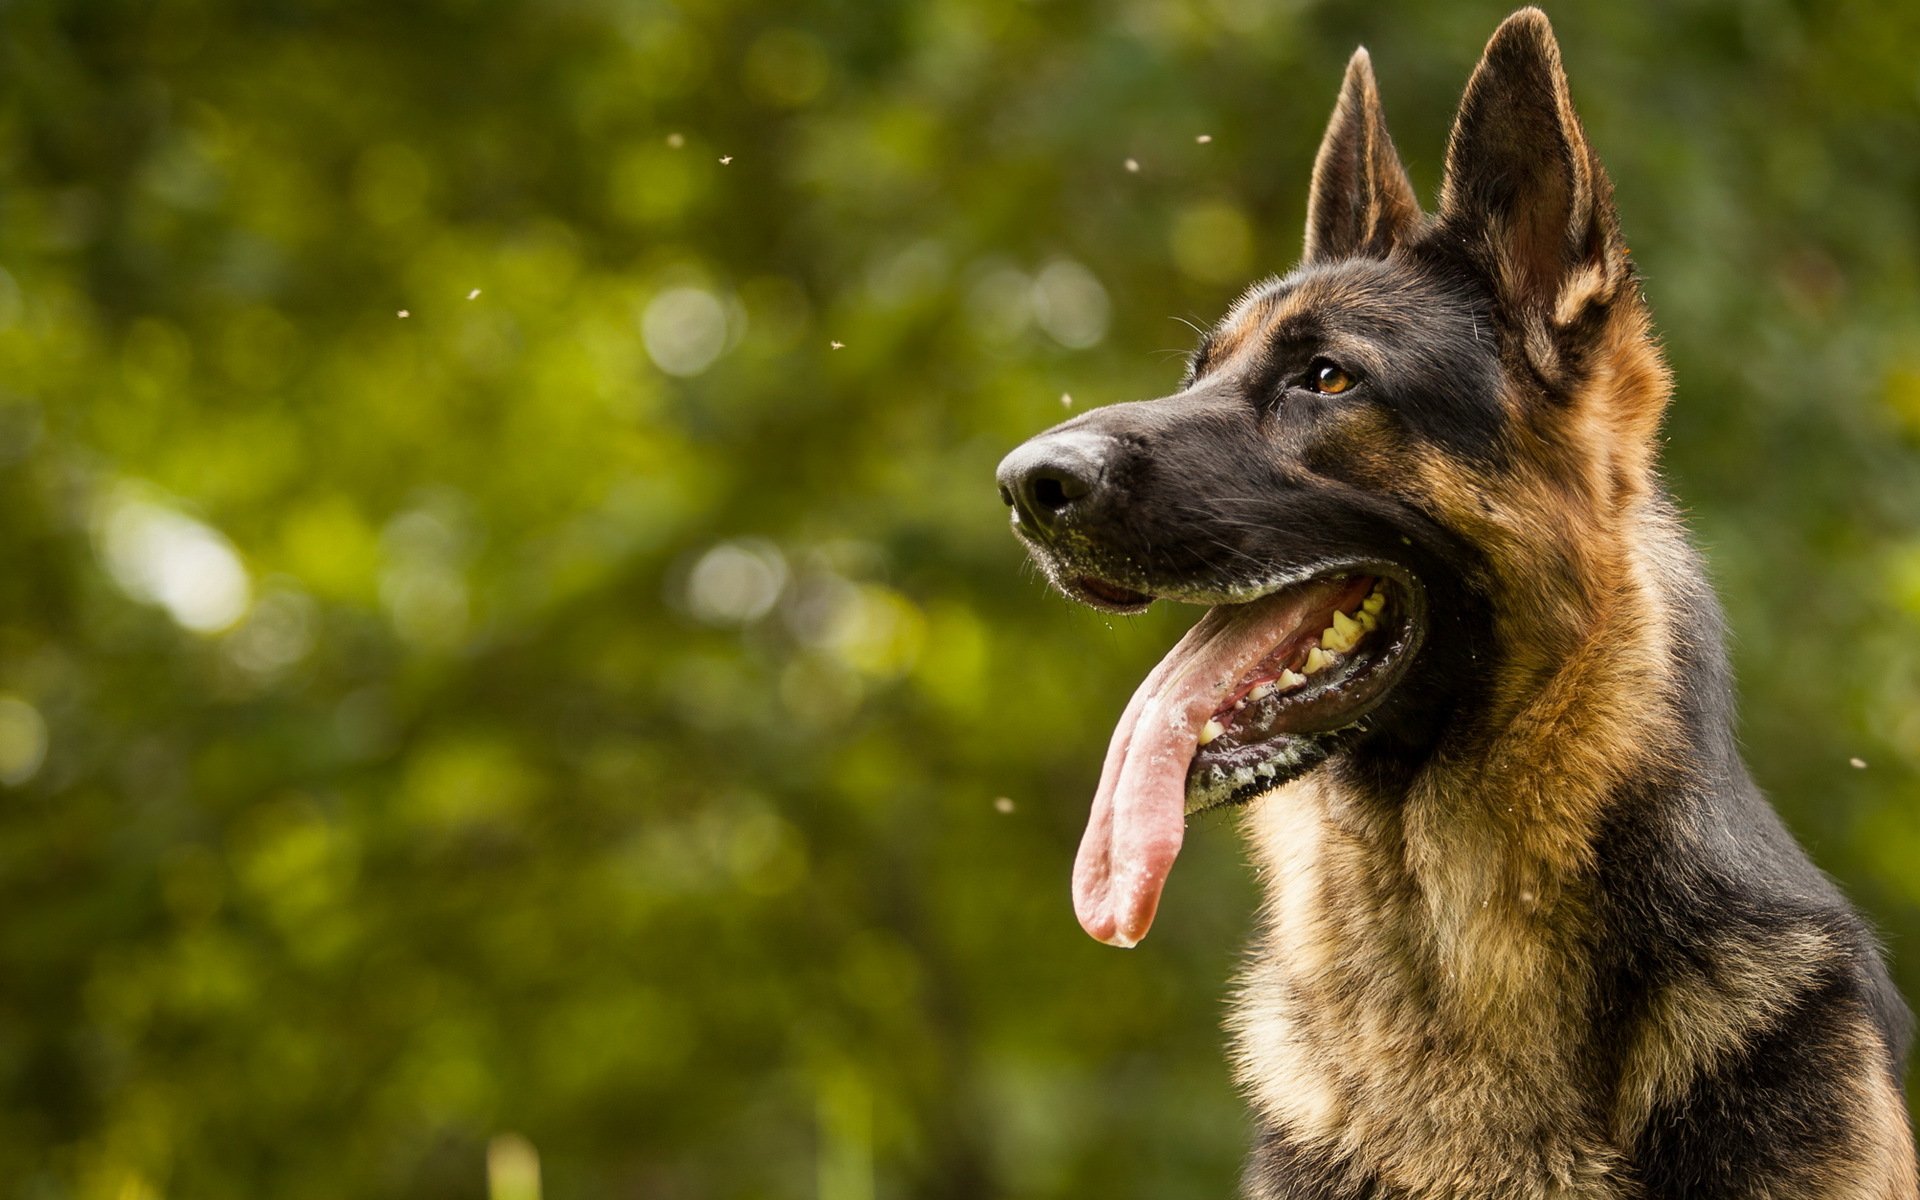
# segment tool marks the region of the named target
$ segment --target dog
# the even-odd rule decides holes
[[[1604,172],[1577,118],[1549,21],[1526,8],[1498,28],[1470,79],[1451,132],[1437,212],[1424,214],[1388,133],[1367,52],[1354,54],[1312,173],[1303,261],[1289,276],[1255,285],[1199,343],[1176,395],[1092,410],[1021,445],[997,470],[1014,529],[1057,589],[1100,610],[1135,613],[1159,598],[1210,606],[1135,693],[1113,736],[1072,878],[1078,920],[1098,940],[1131,946],[1149,927],[1191,814],[1236,805],[1266,892],[1261,925],[1229,1019],[1237,1076],[1257,1121],[1243,1192],[1254,1200],[1466,1200],[1558,1198],[1910,1200],[1920,1194],[1902,1082],[1912,1023],[1868,927],[1793,840],[1739,759],[1720,610],[1656,468],[1656,441],[1671,387]]]

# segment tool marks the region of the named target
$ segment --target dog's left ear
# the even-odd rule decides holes
[[[1356,256],[1381,257],[1420,219],[1420,206],[1388,132],[1367,50],[1360,48],[1351,57],[1337,104],[1315,161],[1309,198],[1304,258],[1308,263]]]
[[[1539,314],[1555,327],[1573,323],[1593,304],[1611,302],[1629,276],[1626,253],[1620,239],[1610,183],[1586,139],[1572,104],[1558,46],[1545,14],[1528,7],[1510,16],[1495,33],[1468,85],[1450,137],[1441,202],[1441,222],[1477,250],[1489,268],[1497,293],[1522,314]]]

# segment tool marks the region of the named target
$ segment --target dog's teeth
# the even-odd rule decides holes
[[[1305,683],[1306,679],[1304,675],[1296,673],[1289,669],[1283,669],[1276,682],[1281,689],[1290,689],[1298,687]]]
[[[1378,628],[1379,620],[1375,613],[1363,608],[1356,617],[1357,621],[1361,628],[1367,632],[1371,632]]]
[[[1248,693],[1246,700],[1251,703],[1257,703],[1275,694],[1276,690],[1275,682],[1268,681],[1254,688]]]
[[[1331,660],[1323,651],[1321,647],[1316,646],[1309,650],[1304,666],[1305,674],[1310,675],[1319,671],[1329,664]]]
[[[1216,740],[1224,731],[1224,726],[1216,719],[1209,719],[1200,732],[1198,739],[1198,744],[1204,746]]]
[[[1377,617],[1385,607],[1386,599],[1385,593],[1377,588],[1363,601],[1361,608],[1363,612]]]
[[[1343,612],[1336,611],[1333,615],[1332,622],[1322,634],[1320,643],[1323,648],[1337,652],[1344,652],[1351,649],[1357,642],[1364,631],[1358,622]]]

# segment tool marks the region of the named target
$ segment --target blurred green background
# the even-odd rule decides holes
[[[1107,620],[1046,595],[1008,534],[990,470],[1007,448],[1074,409],[1169,391],[1191,331],[1297,253],[1307,173],[1349,51],[1366,42],[1415,183],[1431,198],[1453,102],[1505,4],[1005,0],[324,4],[7,0],[0,13],[0,1194],[37,1200],[352,1196],[744,1198],[1217,1197],[1230,1193],[1248,1130],[1220,1057],[1218,1016],[1255,899],[1229,822],[1192,837],[1153,938],[1131,955],[1095,946],[1073,924],[1066,877],[1111,721],[1192,611]],[[1551,14],[1679,375],[1667,460],[1731,612],[1751,762],[1803,838],[1885,930],[1909,996],[1920,992],[1920,6],[1760,2],[1564,5]]]

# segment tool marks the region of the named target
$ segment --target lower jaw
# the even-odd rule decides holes
[[[1337,752],[1362,729],[1359,725],[1316,733],[1284,734],[1251,745],[1230,747],[1197,755],[1186,780],[1185,811],[1190,815],[1244,803],[1304,775]]]

